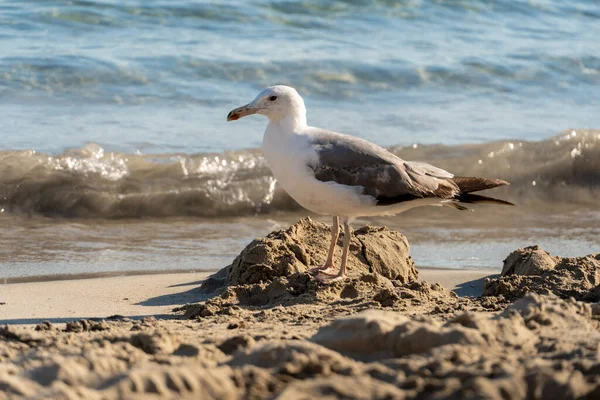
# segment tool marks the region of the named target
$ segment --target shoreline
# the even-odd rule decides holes
[[[219,270],[215,268],[216,269],[179,269],[157,270],[142,270],[120,271],[112,271],[88,273],[62,274],[38,275],[11,277],[0,277],[0,285],[8,285],[26,283],[48,282],[95,279],[128,276],[142,276],[151,275],[174,274],[197,273],[213,273]]]

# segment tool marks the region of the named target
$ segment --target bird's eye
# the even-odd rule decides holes
[[[277,96],[270,96],[269,99],[271,101],[275,101],[277,98]]]

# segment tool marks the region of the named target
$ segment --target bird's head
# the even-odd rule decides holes
[[[259,114],[264,115],[272,121],[278,121],[290,117],[294,119],[305,119],[306,114],[306,110],[303,99],[294,88],[282,85],[276,85],[268,88],[259,93],[253,101],[245,105],[232,110],[227,117],[227,121],[233,121],[252,114]]]

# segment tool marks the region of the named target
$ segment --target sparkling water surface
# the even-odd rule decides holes
[[[598,162],[596,133],[571,137],[570,129],[599,128],[600,120],[600,2],[590,0],[480,1],[297,0],[201,1],[34,0],[28,1],[0,1],[0,122],[0,277],[136,270],[207,269],[224,267],[252,238],[289,224],[306,214],[280,199],[257,151],[237,152],[260,147],[266,121],[257,115],[235,123],[224,122],[228,111],[251,100],[262,88],[276,83],[295,86],[307,102],[309,124],[359,136],[386,146],[414,146],[414,156],[455,170],[511,178],[514,185],[502,194],[514,199],[535,198],[516,213],[485,208],[473,219],[439,210],[365,222],[389,225],[408,234],[417,265],[453,268],[497,268],[511,249],[537,243],[560,255],[580,255],[600,250],[597,217]],[[119,209],[105,206],[132,194],[139,197]],[[207,204],[194,199],[192,189],[207,195]],[[243,166],[245,177],[241,180],[232,160]],[[515,156],[497,152],[512,144]],[[263,203],[281,212],[266,214]],[[543,141],[521,148],[521,142]],[[540,198],[550,201],[538,208]],[[480,146],[472,153],[470,143]],[[563,191],[554,190],[565,181]]]

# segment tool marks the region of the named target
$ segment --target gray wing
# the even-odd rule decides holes
[[[434,197],[445,199],[451,199],[459,193],[458,186],[450,179],[454,176],[446,171],[423,162],[407,162],[384,149],[367,141],[354,137],[326,131],[317,131],[311,135],[311,146],[316,151],[318,158],[315,164],[309,166],[313,169],[316,179],[325,182],[334,182],[345,185],[362,187],[364,194],[374,197],[377,201],[376,205],[389,205],[421,198]]]

